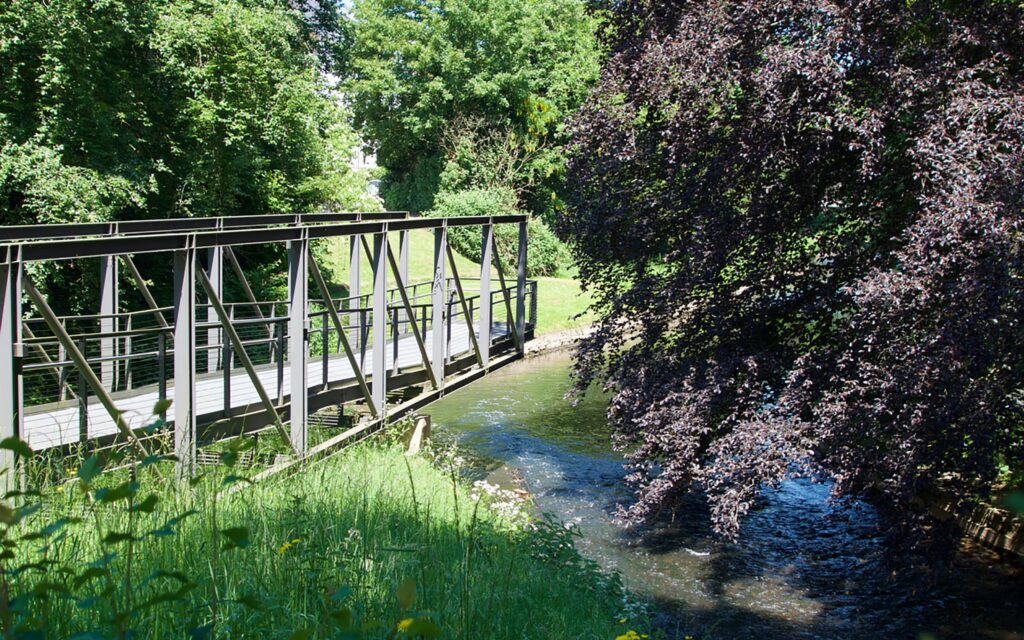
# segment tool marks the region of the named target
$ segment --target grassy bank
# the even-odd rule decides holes
[[[581,292],[578,281],[571,277],[538,277],[538,310],[537,335],[586,324],[593,320],[589,314],[579,318],[575,316],[585,312],[590,303],[590,297]],[[433,236],[431,230],[415,230],[410,232],[409,279],[411,283],[429,281],[433,276]],[[348,283],[348,240],[337,238],[329,240],[326,246],[325,265],[330,269],[338,283]],[[479,265],[456,253],[456,264],[461,277],[479,277]],[[364,294],[372,291],[372,278],[365,275],[361,279],[361,288]],[[369,262],[362,256],[361,274],[371,273]],[[390,242],[397,252],[399,237],[396,232],[389,235]],[[492,280],[497,287],[497,274],[494,270]],[[389,272],[389,282],[393,283]]]
[[[491,497],[474,495],[471,488],[423,457],[408,458],[397,448],[364,443],[297,475],[217,498],[215,489],[242,482],[228,467],[207,475],[194,484],[150,494],[154,479],[134,484],[123,473],[99,477],[87,462],[76,472],[80,479],[54,492],[39,509],[28,504],[17,511],[3,510],[5,545],[2,618],[6,628],[46,629],[46,637],[228,638],[403,637],[485,638],[613,638],[624,631],[625,604],[617,580],[603,576],[574,552],[571,533],[560,525],[542,522],[525,531],[519,519],[487,507]]]

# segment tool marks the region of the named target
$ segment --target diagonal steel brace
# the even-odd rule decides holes
[[[245,349],[245,345],[232,324],[227,321],[228,316],[221,300],[217,295],[204,268],[197,268],[196,272],[199,280],[216,312],[218,321],[230,340],[234,351],[250,379],[265,408],[273,419],[275,427],[283,441],[291,448],[293,454],[298,454],[291,442],[290,436],[284,426],[276,407],[270,398],[259,379],[254,366]]]
[[[478,363],[483,368],[483,360],[475,330],[466,300],[461,281],[457,268],[455,259],[450,246],[446,244],[445,248],[451,269],[463,315],[468,327],[470,340]]]
[[[114,422],[119,431],[142,457],[149,457],[149,452],[129,426],[121,411],[116,406],[111,396],[89,364],[86,357],[79,349],[32,280],[26,272],[22,277],[24,288],[43,319],[81,373]]]
[[[343,328],[339,314],[333,300],[330,295],[326,282],[313,256],[311,254],[308,259],[309,269],[314,280],[323,297],[325,306],[339,336],[344,351],[355,376],[361,392],[374,418],[380,414],[372,399],[372,395],[356,358]]]
[[[423,338],[416,323],[415,318],[401,274],[389,242],[387,248],[387,255],[407,317],[420,353],[425,370],[434,389],[438,389],[438,382],[435,376],[425,345]],[[396,336],[398,332],[396,328]]]

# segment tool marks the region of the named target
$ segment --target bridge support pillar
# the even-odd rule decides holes
[[[223,271],[224,248],[218,246],[208,249],[208,270],[209,278],[218,297],[223,301],[223,286],[224,282]],[[218,370],[222,359],[222,346],[223,342],[221,328],[209,328],[206,333],[207,348],[206,349],[206,372],[214,372]],[[208,305],[206,311],[207,323],[213,323],[217,321],[217,316],[212,304]]]
[[[527,222],[519,222],[516,298],[515,330],[520,337],[518,344],[521,354],[525,349],[526,286],[527,262]]]
[[[358,309],[360,305],[358,297],[360,292],[361,241],[361,235],[351,235],[349,239],[349,298],[357,297],[349,302],[349,307]],[[349,314],[350,340],[351,344],[358,349],[360,345],[361,329],[361,314],[357,311]]]
[[[288,242],[289,279],[289,345],[288,349],[290,372],[290,436],[293,447],[297,455],[304,456],[308,445],[308,336],[309,332],[308,307],[309,240],[304,236],[301,240]]]
[[[0,439],[11,437],[21,437],[22,408],[21,377],[19,371],[22,326],[21,291],[22,266],[20,258],[20,248],[11,246],[7,250],[8,254],[0,265]],[[18,481],[16,453],[4,448],[0,453],[0,491],[4,492],[18,488]]]
[[[117,338],[109,335],[119,330],[116,315],[118,311],[118,261],[117,256],[109,255],[100,258],[100,331],[105,337],[100,338],[101,372],[101,382],[109,391],[114,391],[117,380],[117,363],[112,359],[117,353]]]
[[[440,388],[444,388],[446,349],[446,318],[447,282],[445,265],[447,237],[446,228],[442,226],[434,230],[434,270],[432,288],[432,365],[435,377]]]
[[[196,251],[190,239],[189,247],[174,253],[174,334],[173,352],[174,374],[174,449],[177,460],[177,475],[180,480],[190,477],[195,472],[196,448],[196,424],[195,359],[196,335],[195,323],[196,313]]]
[[[489,355],[491,340],[491,322],[492,312],[491,289],[491,275],[493,252],[493,226],[490,222],[482,226],[482,241],[481,264],[479,283],[479,317],[478,340],[482,365],[485,369],[489,362]]]
[[[386,416],[386,397],[387,375],[386,361],[387,353],[387,327],[388,317],[386,293],[387,245],[387,228],[385,224],[383,233],[374,234],[373,269],[374,279],[372,301],[372,396],[381,416]]]

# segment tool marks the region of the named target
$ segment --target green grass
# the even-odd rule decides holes
[[[538,304],[537,335],[563,330],[588,324],[594,321],[595,315],[587,310],[591,302],[591,296],[581,291],[578,281],[567,278],[538,278]]]
[[[588,313],[577,319],[577,315],[585,312],[590,303],[590,297],[582,293],[578,282],[573,278],[545,278],[538,278],[538,318],[537,335],[584,325],[593,321],[593,315]],[[430,281],[433,276],[433,233],[428,230],[415,230],[410,232],[409,283]],[[324,267],[330,270],[337,285],[348,283],[348,240],[341,238],[333,238],[324,241]],[[455,254],[457,267],[461,278],[479,278],[480,266],[459,254]],[[360,288],[363,293],[372,292],[371,264],[362,255]],[[391,233],[389,239],[397,258],[398,233]],[[492,269],[492,282],[497,283],[497,273]],[[393,286],[393,280],[389,271],[389,286]],[[507,272],[511,270],[511,265],[503,265]],[[513,277],[512,273],[506,273],[507,278]]]
[[[290,478],[269,482],[214,500],[225,475],[209,475],[193,488],[180,484],[175,491],[160,491],[151,513],[139,508],[153,481],[145,480],[132,501],[109,490],[125,477],[105,476],[91,482],[109,487],[83,492],[83,480],[44,500],[45,509],[24,512],[22,523],[11,525],[11,511],[4,511],[2,531],[11,552],[3,559],[4,593],[10,593],[7,624],[22,623],[22,631],[45,627],[47,637],[115,637],[162,638],[214,637],[221,638],[412,637],[395,629],[398,621],[421,620],[423,630],[440,630],[443,638],[609,638],[624,632],[620,617],[642,626],[632,615],[616,578],[603,575],[574,551],[571,533],[559,524],[541,521],[532,531],[474,498],[466,485],[421,456],[407,458],[399,449],[366,442]],[[97,500],[95,514],[81,513],[85,495]],[[55,526],[65,518],[83,515],[86,521]],[[194,510],[195,514],[167,527],[168,520]],[[408,601],[414,584],[415,603]]]

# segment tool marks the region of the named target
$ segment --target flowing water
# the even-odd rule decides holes
[[[576,408],[564,400],[571,360],[562,352],[513,364],[430,406],[436,440],[453,439],[469,455],[476,473],[500,482],[519,476],[539,509],[581,527],[580,551],[606,568],[618,571],[628,587],[658,604],[661,625],[671,637],[742,638],[1024,638],[1024,576],[1018,563],[994,558],[977,549],[964,549],[951,571],[929,576],[894,569],[871,506],[856,503],[843,509],[828,502],[829,486],[805,481],[790,481],[766,497],[763,505],[748,516],[737,544],[719,542],[709,531],[707,510],[697,496],[674,517],[641,533],[620,529],[611,519],[615,506],[631,497],[622,480],[622,457],[611,450],[605,414],[606,398],[593,392]]]

